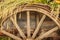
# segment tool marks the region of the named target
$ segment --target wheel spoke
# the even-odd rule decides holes
[[[22,40],[22,39],[10,33],[5,31],[6,30],[1,30],[2,33],[16,40]]]
[[[42,39],[55,31],[59,30],[58,29],[58,27],[56,27],[50,30],[44,34],[36,38],[36,40],[41,39]]]
[[[40,21],[39,24],[38,24],[36,29],[32,36],[32,38],[36,38],[35,37],[39,30],[46,16],[47,15],[43,15],[43,16]]]
[[[16,19],[16,15],[14,15],[14,20],[11,16],[10,18],[13,23],[17,29],[21,37],[26,38],[26,37],[22,30],[18,25]]]
[[[39,21],[39,16],[38,14],[36,18],[37,22],[36,25],[37,23],[36,27],[38,25]]]
[[[31,32],[29,31],[31,31],[30,26],[30,14],[28,10],[27,12],[27,36],[30,37],[31,36]]]

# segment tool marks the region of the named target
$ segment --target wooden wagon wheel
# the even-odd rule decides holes
[[[49,35],[55,31],[58,30],[58,28],[60,27],[60,23],[59,23],[59,20],[56,20],[54,15],[51,15],[51,13],[49,9],[48,10],[46,6],[43,5],[39,5],[39,4],[33,4],[33,5],[25,5],[25,6],[20,6],[19,7],[15,9],[11,12],[12,15],[10,15],[7,18],[4,18],[4,20],[2,21],[2,23],[1,23],[1,31],[4,34],[14,39],[14,40],[40,40]],[[40,34],[38,35],[38,33],[41,33],[39,32],[40,31],[40,29],[46,17],[49,17],[50,19],[53,20],[54,23],[56,23],[56,27],[53,28],[54,28],[41,35]],[[38,22],[36,23],[36,27],[33,27],[33,28],[31,27],[31,20],[30,19],[31,19],[31,14],[33,14],[35,12],[36,14],[35,16],[36,16],[36,21]],[[23,17],[25,17],[26,16],[25,20],[26,19],[26,22],[25,22],[26,26],[22,24],[21,19],[21,17],[24,23],[24,20],[23,19],[24,19]],[[22,24],[22,26],[25,26],[25,28],[21,27],[21,24]],[[20,18],[20,21],[18,20],[18,17]],[[41,18],[40,18],[37,15],[41,16]],[[21,8],[24,8],[21,10]],[[17,34],[20,34],[17,36]],[[33,11],[33,13],[31,13]],[[37,14],[36,12],[38,12]],[[32,32],[32,30],[34,31]],[[14,31],[16,32],[14,33]],[[24,14],[24,15],[21,14]],[[20,16],[23,16],[23,17]],[[24,15],[26,15],[24,16]],[[9,23],[11,23],[9,24]],[[19,24],[19,23],[21,23]],[[9,28],[9,27],[11,27]],[[11,32],[11,31],[13,31]],[[24,12],[24,13],[23,13]],[[40,14],[41,14],[41,15]],[[41,15],[42,15],[42,16]],[[19,25],[20,25],[20,26]],[[38,36],[37,36],[38,35]]]

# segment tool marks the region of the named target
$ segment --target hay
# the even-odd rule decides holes
[[[0,19],[5,17],[9,15],[7,14],[11,14],[8,12],[10,12],[15,8],[16,8],[17,5],[21,5],[25,3],[30,4],[38,3],[42,3],[49,4],[49,2],[53,4],[50,4],[51,8],[52,7],[58,5],[53,3],[54,2],[50,2],[50,0],[49,1],[47,0],[43,1],[45,0],[3,0],[5,1],[1,1],[0,4]],[[53,5],[54,6],[52,6],[52,5]]]

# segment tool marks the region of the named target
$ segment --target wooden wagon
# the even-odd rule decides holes
[[[60,28],[60,24],[59,17],[57,20],[54,14],[53,16],[53,12],[52,14],[51,9],[49,6],[41,4],[31,4],[33,5],[23,4],[25,5],[20,5],[18,6],[10,12],[10,13],[7,17],[3,18],[3,20],[1,24],[1,33],[2,33],[14,39],[15,40],[42,40],[47,37],[56,37],[57,33],[56,35],[56,31]]]

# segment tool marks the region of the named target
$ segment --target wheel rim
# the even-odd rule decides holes
[[[41,9],[36,9],[36,8],[35,9],[28,9],[28,8],[24,8],[22,9],[22,13],[23,11],[26,11],[26,24],[28,25],[26,26],[26,34],[23,31],[19,26],[17,22],[17,14],[18,14],[18,12],[20,12],[20,16],[21,16],[21,11],[19,11],[20,9],[19,8],[17,12],[14,12],[15,14],[10,16],[10,17],[5,19],[2,23],[2,25],[1,25],[1,32],[6,35],[16,40],[40,40],[43,39],[47,35],[51,34],[53,32],[55,31],[58,30],[58,27],[60,27],[59,22],[55,20],[54,16],[53,17],[50,15],[46,13],[49,13],[48,11],[42,9],[44,11],[40,11]],[[52,19],[57,25],[56,27],[50,30],[49,31],[42,35],[39,35],[38,37],[36,37],[41,27],[41,25],[43,24],[43,22],[45,20],[46,16],[47,16]],[[42,12],[40,14],[43,13],[42,18],[40,19],[40,21],[37,22],[38,25],[37,26],[35,29],[33,33],[31,33],[32,31],[31,31],[31,25],[30,26],[31,22],[30,22],[31,20],[30,20],[30,16],[31,14],[30,14],[30,11],[33,11],[33,10],[38,12]],[[15,34],[13,34],[5,30],[4,28],[4,25],[3,24],[5,20],[9,19],[13,24],[14,25],[20,36],[17,36]],[[39,20],[39,18],[37,18]],[[38,23],[38,22],[40,22]],[[8,25],[7,26],[8,27]],[[7,28],[7,29],[9,29]],[[27,34],[27,36],[26,35]],[[31,8],[31,7],[30,7]],[[37,15],[36,15],[37,16]],[[32,34],[32,35],[31,35]]]

